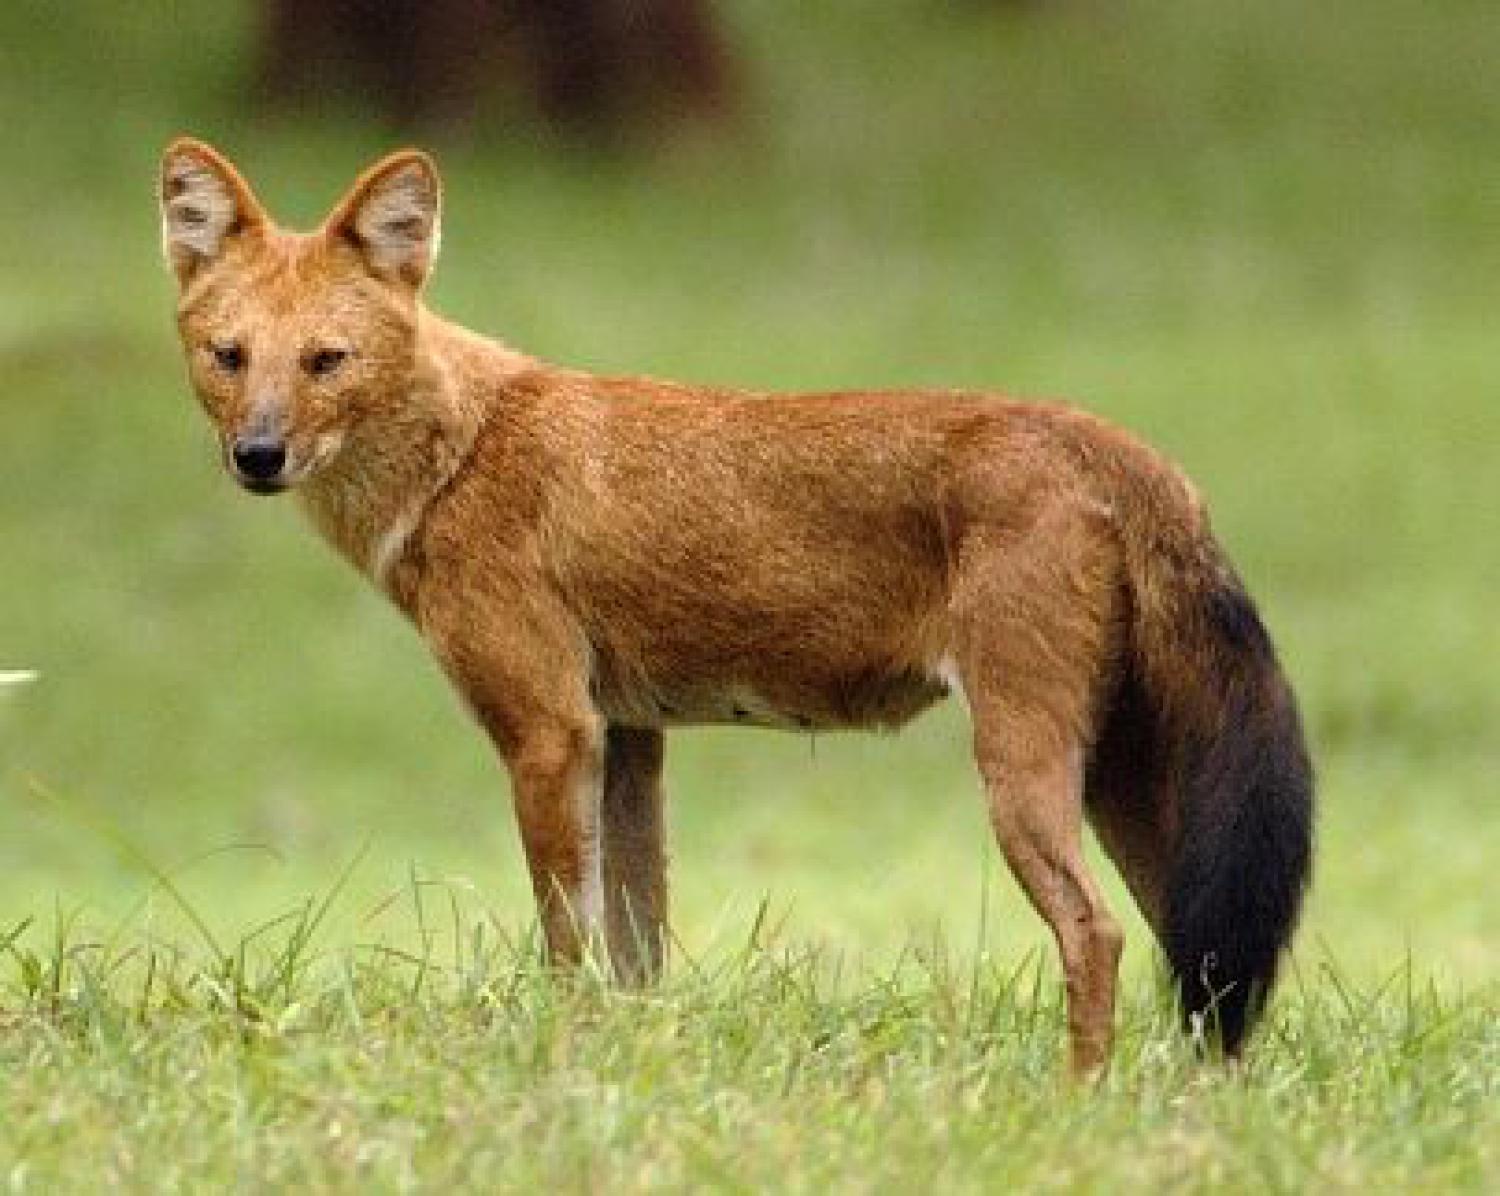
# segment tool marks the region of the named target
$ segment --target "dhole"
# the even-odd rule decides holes
[[[295,489],[317,529],[411,619],[504,758],[549,954],[573,962],[597,934],[622,978],[645,979],[661,968],[666,914],[661,787],[664,730],[686,724],[733,723],[798,730],[898,726],[950,692],[965,700],[992,825],[1008,864],[1056,938],[1065,975],[1072,1065],[1084,1073],[1108,1058],[1121,932],[1085,862],[1080,835],[1087,816],[1167,953],[1187,1015],[1234,1053],[1264,999],[1297,914],[1310,864],[1312,781],[1296,706],[1259,617],[1217,544],[1195,489],[1154,451],[1097,419],[1066,407],[942,392],[771,396],[632,378],[603,378],[546,364],[459,328],[426,310],[420,296],[438,247],[439,178],[425,154],[398,152],[365,172],[316,233],[278,229],[231,164],[206,144],[183,138],[166,149],[159,183],[166,255],[180,285],[178,322],[192,386],[217,428],[228,471],[255,494]]]

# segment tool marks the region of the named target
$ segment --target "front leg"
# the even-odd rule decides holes
[[[527,724],[506,756],[512,783],[514,807],[550,961],[575,966],[587,951],[599,942],[603,917],[600,813],[603,777],[603,734],[598,719],[550,719]]]
[[[660,975],[665,947],[667,903],[661,782],[664,738],[659,730],[611,725],[608,732],[602,805],[604,902],[609,951],[615,974],[625,983],[640,984]]]
[[[601,869],[601,805],[604,781],[605,727],[590,698],[587,654],[564,612],[529,610],[529,617],[489,620],[473,607],[454,612],[451,622],[436,614],[424,621],[424,631],[437,656],[489,734],[507,765],[512,785],[513,801],[549,959],[564,965],[577,964],[603,934],[603,888]],[[502,635],[487,629],[504,627]]]

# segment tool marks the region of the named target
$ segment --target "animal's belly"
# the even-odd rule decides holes
[[[602,714],[615,723],[638,726],[738,725],[797,731],[835,730],[863,728],[894,729],[948,695],[948,685],[939,677],[918,669],[888,670],[868,669],[822,678],[688,679],[639,679],[630,685],[604,685],[596,695]]]

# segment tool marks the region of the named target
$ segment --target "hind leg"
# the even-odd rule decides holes
[[[1173,860],[1176,828],[1171,812],[1175,805],[1165,790],[1160,763],[1155,758],[1156,731],[1135,683],[1126,683],[1115,696],[1090,759],[1084,786],[1087,816],[1100,843],[1122,877],[1143,916],[1159,942],[1164,942],[1168,881]]]
[[[1127,786],[1097,779],[1091,775],[1087,783],[1087,815],[1098,841],[1118,871],[1147,924],[1161,943],[1164,937],[1168,878],[1171,859],[1168,835],[1161,825],[1161,817]]]
[[[615,974],[625,983],[642,983],[655,978],[662,970],[667,904],[661,782],[664,738],[660,731],[614,726],[608,730],[602,809],[602,865],[607,942]]]
[[[1041,509],[1024,533],[997,534],[974,545],[954,603],[956,663],[972,716],[976,760],[984,783],[992,826],[1010,868],[1056,939],[1066,983],[1071,1062],[1076,1075],[1096,1073],[1107,1063],[1113,1036],[1113,1012],[1122,933],[1086,863],[1083,850],[1084,758],[1100,692],[1109,671],[1118,624],[1119,562],[1113,539],[1100,529],[1095,509],[1061,501]]]
[[[1074,1075],[1085,1076],[1100,1072],[1108,1061],[1113,1039],[1113,1019],[1118,965],[1123,943],[1122,933],[1085,861],[1082,846],[1082,784],[1079,749],[1050,727],[1024,724],[993,711],[976,712],[976,754],[986,790],[991,821],[1004,856],[1024,891],[1055,937],[1065,976],[1071,1064]]]

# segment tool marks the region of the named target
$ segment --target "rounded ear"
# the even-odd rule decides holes
[[[435,165],[428,155],[416,150],[404,150],[385,157],[362,175],[326,221],[325,235],[357,248],[370,271],[379,278],[421,288],[437,255],[440,233],[441,184]]]
[[[220,257],[228,240],[250,229],[263,227],[269,220],[251,189],[227,158],[203,142],[185,136],[170,143],[161,160],[159,191],[164,255],[183,286],[204,265]]]

